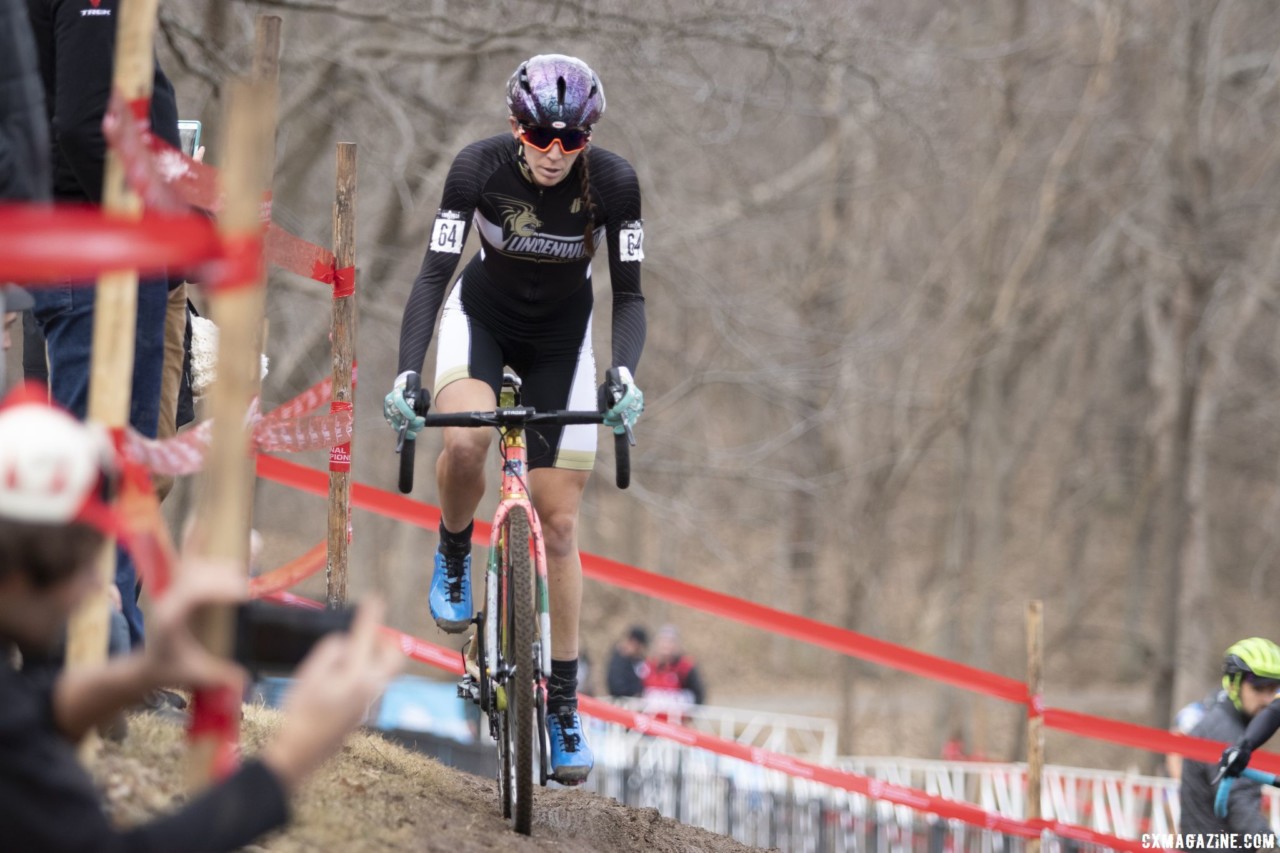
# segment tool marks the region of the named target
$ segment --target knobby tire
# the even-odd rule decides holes
[[[505,536],[506,583],[503,626],[505,663],[515,668],[506,684],[506,709],[504,713],[504,767],[507,783],[503,798],[504,811],[511,818],[514,831],[531,835],[534,761],[534,654],[535,620],[529,520],[523,507],[513,507],[507,518]]]

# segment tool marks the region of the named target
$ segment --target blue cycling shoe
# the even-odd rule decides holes
[[[465,551],[440,548],[436,552],[432,580],[429,595],[429,605],[431,613],[438,627],[449,633],[460,633],[470,625],[473,616],[470,573],[471,561],[469,544]]]
[[[592,751],[586,741],[581,719],[576,709],[570,706],[563,706],[548,716],[547,726],[551,747],[551,778],[564,785],[578,785],[586,780],[593,766],[594,760]]]

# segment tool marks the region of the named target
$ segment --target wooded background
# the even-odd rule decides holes
[[[359,384],[355,479],[393,489],[393,438],[379,411],[394,374],[401,313],[453,155],[468,142],[505,129],[504,81],[524,57],[549,51],[580,55],[602,76],[609,104],[594,141],[635,164],[644,195],[649,340],[636,378],[647,394],[630,492],[613,489],[610,452],[602,452],[583,512],[584,549],[1015,677],[1023,676],[1025,601],[1045,600],[1048,701],[1164,727],[1172,710],[1213,688],[1224,648],[1242,636],[1274,635],[1280,524],[1277,279],[1280,274],[1280,7],[1268,0],[781,0],[602,0],[338,0],[192,1],[162,4],[160,60],[176,82],[183,117],[201,118],[215,165],[223,84],[248,68],[255,13],[285,18],[275,220],[316,243],[329,243],[335,142],[358,143]],[[989,757],[1016,757],[1022,711],[590,583],[583,639],[600,672],[612,641],[630,621],[679,623],[710,684],[710,700],[837,716],[845,751],[932,755],[953,730]],[[351,588],[389,593],[394,624],[438,641],[425,601],[434,535],[357,512]],[[271,276],[268,407],[329,373],[329,301],[322,287],[277,271]],[[264,484],[257,505],[270,565],[323,538],[322,502]],[[1132,764],[1151,758],[1065,739],[1050,742],[1050,762]],[[608,359],[609,285],[606,264],[596,264],[598,360]],[[435,437],[419,451],[419,498],[434,500]]]

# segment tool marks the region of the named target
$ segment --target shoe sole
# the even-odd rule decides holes
[[[575,786],[584,783],[588,777],[592,768],[566,768],[552,774],[551,778],[562,785]]]
[[[458,622],[433,617],[438,628],[448,633],[455,634],[461,633],[471,626],[472,622],[470,620]]]

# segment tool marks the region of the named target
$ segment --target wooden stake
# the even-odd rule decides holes
[[[94,314],[93,353],[89,386],[88,419],[112,428],[127,426],[130,406],[136,333],[137,271],[120,271],[103,275],[98,281]],[[154,71],[153,56],[158,0],[126,0],[119,5],[112,86],[127,102],[151,98]],[[105,585],[101,593],[88,600],[71,619],[68,629],[67,662],[69,668],[103,662],[106,657],[110,605]],[[142,200],[127,187],[123,165],[114,150],[108,150],[103,190],[103,209],[125,217],[140,218],[142,210]],[[104,584],[115,584],[116,551],[114,540],[106,542],[99,560],[99,571]],[[93,750],[93,737],[86,739],[85,750]]]
[[[1043,646],[1042,601],[1034,600],[1028,603],[1026,615],[1027,655],[1027,689],[1032,702],[1027,722],[1027,761],[1026,820],[1038,820],[1041,816],[1041,793],[1044,758],[1043,711]],[[1027,853],[1040,853],[1040,839],[1028,840],[1026,848]]]
[[[213,426],[199,517],[203,533],[199,540],[208,556],[230,558],[242,566],[247,565],[249,544],[249,508],[254,480],[249,431],[245,415],[259,388],[260,364],[259,348],[265,297],[265,274],[260,274],[257,280],[214,292],[209,300],[212,317],[219,329],[217,378],[210,393]],[[224,123],[224,207],[219,217],[219,229],[225,239],[233,241],[256,238],[262,235],[261,200],[268,181],[267,164],[275,130],[276,100],[273,84],[237,81],[231,87]],[[227,606],[207,609],[196,628],[199,639],[215,654],[229,657],[233,649],[234,609]],[[224,748],[226,733],[199,731],[192,738],[189,780],[196,784],[210,780],[219,764],[219,750]],[[201,696],[198,692],[194,719],[200,716]]]
[[[353,410],[353,371],[357,320],[354,290],[355,240],[355,205],[357,178],[357,149],[354,143],[339,143],[337,147],[337,186],[333,217],[333,242],[336,268],[339,272],[332,312],[331,334],[333,352],[332,411]],[[327,601],[330,607],[341,606],[347,599],[349,507],[350,503],[350,470],[353,442],[332,448],[330,462],[328,517]],[[341,295],[348,288],[352,293]]]
[[[282,20],[279,16],[259,15],[255,22],[255,41],[252,71],[252,79],[259,81],[268,81],[273,84],[278,84],[279,68],[279,59],[281,47],[281,28]]]

